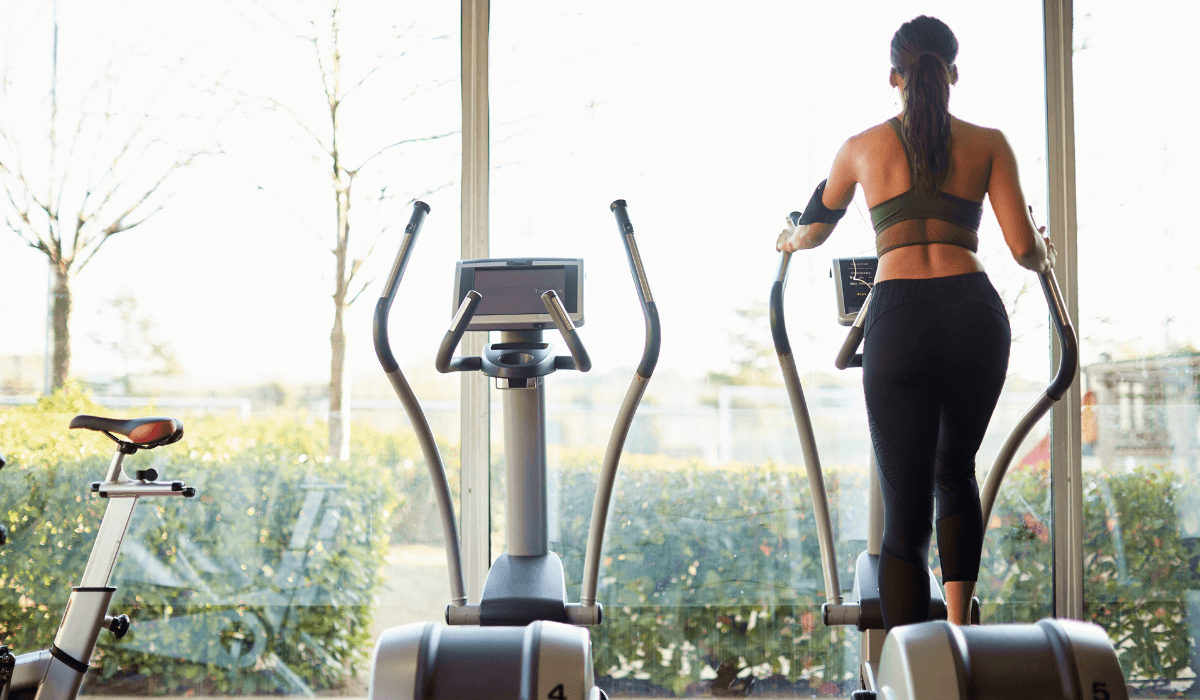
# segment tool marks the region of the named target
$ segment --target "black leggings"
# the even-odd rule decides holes
[[[1012,337],[1003,304],[984,272],[932,279],[883,281],[876,284],[866,318],[863,371],[864,390],[885,509],[885,525],[879,571],[882,614],[886,628],[928,620],[930,587],[927,565],[936,494],[938,543],[944,581],[977,581],[984,530],[975,471],[975,458],[1004,383]]]

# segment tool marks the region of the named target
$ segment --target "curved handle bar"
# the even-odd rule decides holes
[[[1056,375],[1046,390],[1046,394],[1055,401],[1059,400],[1073,382],[1079,363],[1079,356],[1077,336],[1067,312],[1065,303],[1054,272],[1051,270],[1039,276],[1041,284],[1050,312],[1051,317],[1060,341],[1062,353]]]
[[[610,204],[610,209],[614,214],[625,245],[628,261],[639,296],[646,325],[646,338],[642,358],[637,370],[639,375],[648,379],[654,371],[659,354],[660,342],[660,326],[657,309],[651,293],[634,237],[634,230],[629,218],[625,200],[619,199]]]
[[[458,530],[448,481],[439,449],[427,420],[414,393],[399,367],[391,350],[387,325],[390,309],[424,219],[431,210],[426,203],[417,200],[383,294],[377,303],[373,323],[373,338],[377,356],[408,416],[423,452],[432,481],[442,523],[451,593],[452,606],[465,606],[467,602],[462,569]]]
[[[556,358],[556,369],[573,369],[583,372],[588,372],[592,365],[590,358],[576,330],[558,296],[554,290],[548,290],[541,295],[541,299],[568,347],[570,354],[570,358]]]
[[[483,298],[481,294],[475,290],[469,290],[452,320],[451,325],[444,336],[435,359],[435,368],[441,373],[445,373],[457,371],[475,371],[480,369],[482,365],[481,357],[465,357],[452,359],[461,339]]]
[[[827,600],[827,604],[839,605],[843,602],[836,563],[837,559],[827,495],[813,428],[786,329],[784,307],[784,294],[791,254],[783,251],[777,274],[770,292],[769,317],[773,340],[793,413],[810,488],[810,494],[817,531]],[[794,222],[799,219],[799,212],[792,212],[791,217]]]
[[[793,211],[789,213],[788,217],[795,226],[799,226],[802,213],[797,211]]]
[[[1077,336],[1066,310],[1065,304],[1053,270],[1039,276],[1039,277],[1061,348],[1061,356],[1056,374],[1045,391],[1026,412],[1013,428],[998,452],[980,490],[981,506],[985,524],[989,521],[994,504],[998,494],[999,486],[1023,441],[1039,421],[1066,392],[1074,380],[1079,361]]]
[[[873,288],[864,300],[848,334],[835,360],[836,369],[843,370],[849,367],[862,367],[862,354],[857,352],[864,335],[866,313],[872,298]]]
[[[840,370],[843,370],[853,366],[861,366],[861,356],[856,354],[863,337],[863,327],[856,323],[852,326],[835,359],[835,367]],[[857,362],[853,361],[857,358]]]
[[[384,288],[384,292],[377,304],[373,324],[373,340],[377,356],[385,372],[391,372],[398,369],[398,365],[391,350],[388,336],[387,321],[390,308],[407,265],[413,245],[426,216],[430,211],[430,206],[420,200],[414,203],[413,212],[405,229],[405,234],[392,269]]]
[[[601,616],[601,607],[596,603],[601,555],[605,527],[620,458],[634,415],[656,365],[660,348],[660,327],[657,309],[652,296],[634,237],[634,230],[628,216],[625,200],[616,200],[609,207],[614,214],[626,249],[628,261],[641,304],[646,328],[646,335],[642,358],[620,408],[602,463],[590,521],[581,588],[581,619],[583,624],[599,624]]]
[[[791,348],[786,329],[786,325],[783,310],[783,295],[785,290],[791,253],[782,252],[778,271],[770,292],[769,303],[769,319],[772,335],[773,344],[778,355],[787,355],[791,353]]]

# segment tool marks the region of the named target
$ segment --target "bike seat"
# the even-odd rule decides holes
[[[126,437],[138,448],[145,449],[171,444],[182,438],[184,430],[182,422],[176,419],[165,417],[148,417],[122,420],[81,414],[74,417],[69,424],[70,429],[86,429],[108,433],[113,433]]]

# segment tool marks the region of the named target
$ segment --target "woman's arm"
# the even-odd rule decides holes
[[[1014,258],[1019,265],[1040,274],[1044,273],[1053,267],[1056,257],[1054,248],[1042,234],[1044,229],[1036,229],[1020,186],[1017,162],[1014,154],[1007,140],[1001,132],[994,130],[993,159],[987,193],[1006,242]]]
[[[845,209],[853,199],[857,180],[855,168],[855,138],[851,138],[841,148],[835,158],[820,202],[830,210]],[[776,250],[786,252],[814,248],[825,242],[836,227],[836,223],[816,223],[794,226],[789,219],[786,229],[780,233],[777,239]]]

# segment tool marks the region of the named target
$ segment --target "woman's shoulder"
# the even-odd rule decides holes
[[[998,144],[1006,141],[1004,134],[999,129],[981,126],[952,116],[952,132],[957,139],[963,139],[972,141],[982,144],[988,143],[993,144]]]
[[[874,125],[848,138],[844,146],[853,150],[865,149],[872,152],[879,140],[889,138],[895,138],[895,129],[888,124],[889,120],[884,122]]]

